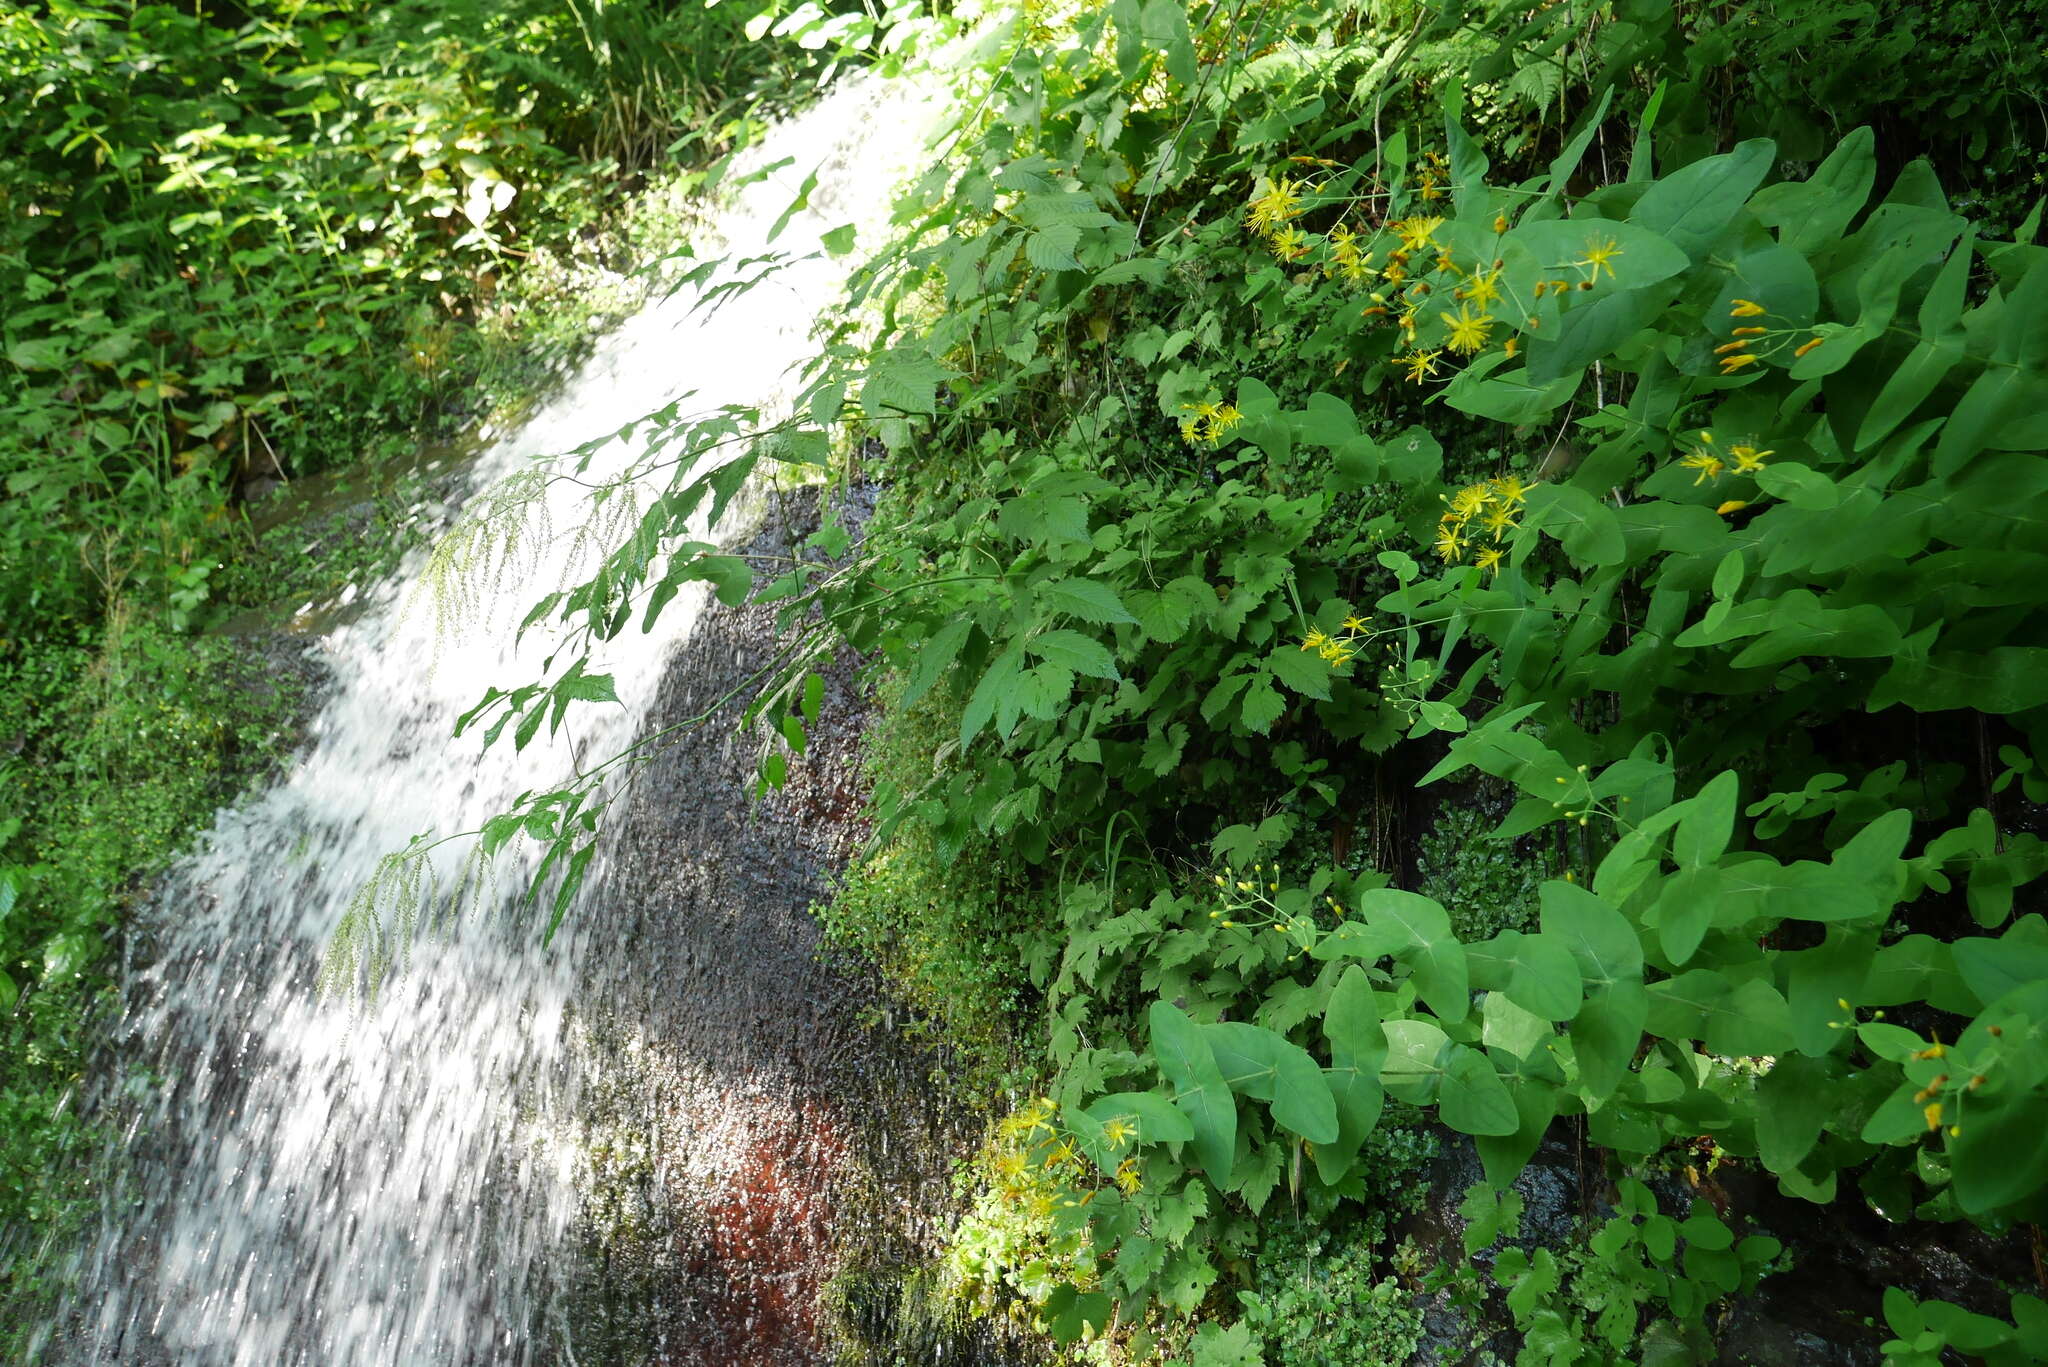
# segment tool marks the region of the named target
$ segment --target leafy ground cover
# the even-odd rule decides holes
[[[1031,5],[974,31],[959,138],[902,205],[900,241],[868,266],[796,420],[762,457],[819,459],[842,429],[886,442],[889,497],[852,567],[798,569],[771,585],[816,650],[851,642],[893,671],[887,706],[944,739],[880,756],[876,854],[831,914],[941,1021],[985,1038],[990,994],[1039,1071],[974,1169],[986,1200],[957,1250],[963,1274],[1096,1360],[1289,1361],[1316,1316],[1338,1315],[1397,1358],[1413,1334],[1378,1288],[1430,1280],[1358,1221],[1383,1205],[1385,1115],[1413,1107],[1477,1146],[1458,1294],[1508,1319],[1522,1364],[1706,1359],[1723,1310],[1784,1266],[1772,1231],[1701,1194],[1698,1163],[1748,1169],[1789,1199],[2004,1233],[2040,1216],[2048,1159],[2028,1139],[2048,1113],[2048,924],[2039,912],[2048,691],[2039,556],[2048,510],[2048,272],[2039,238],[2041,61],[1988,6],[1407,5],[1111,3]],[[686,577],[744,590],[749,567],[708,554],[662,559],[693,508],[725,498],[746,462],[678,483],[602,576],[542,605],[593,648]],[[1891,1362],[1934,1362],[1948,1348],[2004,1363],[2048,1355],[2043,1288],[2020,1284],[1969,1308],[1891,1289],[1845,1316],[1883,1316]],[[1516,1176],[1555,1126],[1584,1137],[1613,1199],[1560,1247],[1517,1245]],[[800,646],[755,705],[768,784],[797,759],[816,706]],[[485,699],[536,726],[585,686],[569,671]],[[560,819],[564,853],[593,838],[597,786],[534,799]],[[1318,1302],[1301,1269],[1329,1257],[1370,1270]],[[1000,871],[997,896],[956,896],[960,868]],[[1430,799],[1495,806],[1484,827]],[[734,434],[709,425],[680,435],[704,449]]]

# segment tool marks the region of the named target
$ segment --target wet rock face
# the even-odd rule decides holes
[[[611,1124],[644,1138],[645,1160],[612,1174],[630,1191],[595,1194],[586,1217],[584,1266],[569,1278],[567,1338],[578,1361],[786,1365],[825,1360],[823,1298],[849,1247],[889,1248],[906,1261],[931,1252],[946,1214],[946,1166],[978,1133],[928,1081],[941,1062],[864,1026],[879,998],[875,982],[824,963],[810,910],[864,834],[856,747],[866,711],[854,661],[842,658],[828,671],[822,715],[784,790],[754,802],[754,744],[734,733],[735,708],[660,753],[609,817],[616,843],[592,912],[630,949],[630,971],[583,1008],[606,1057],[592,1074],[614,1078],[622,1095],[596,1101],[596,1130]],[[774,608],[712,606],[672,662],[648,726],[651,732],[695,715],[769,661],[775,646]],[[771,502],[748,554],[786,557],[816,521],[816,495]]]

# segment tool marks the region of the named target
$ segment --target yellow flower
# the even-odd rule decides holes
[[[1492,498],[1505,504],[1512,505],[1523,503],[1529,487],[1518,476],[1509,475],[1492,479],[1488,483]]]
[[[1329,643],[1331,639],[1328,635],[1320,630],[1310,630],[1304,637],[1300,649],[1304,651],[1319,650]]]
[[[1270,248],[1277,258],[1284,261],[1296,260],[1305,255],[1309,249],[1307,238],[1298,229],[1287,227],[1272,234],[1269,239]]]
[[[1597,280],[1603,267],[1610,278],[1614,278],[1615,273],[1611,264],[1612,259],[1623,254],[1616,239],[1610,238],[1603,242],[1590,240],[1585,258],[1580,264],[1591,268],[1590,279]]]
[[[1697,469],[1700,473],[1695,480],[1695,487],[1710,479],[1717,481],[1726,467],[1720,458],[1703,451],[1689,455],[1679,462],[1682,467]]]
[[[1449,519],[1462,523],[1487,504],[1491,496],[1491,482],[1483,482],[1461,488],[1446,500],[1449,507]]]
[[[1729,500],[1719,504],[1715,510],[1717,515],[1726,516],[1750,506],[1747,500]]]
[[[1419,351],[1401,359],[1408,369],[1406,378],[1411,382],[1420,384],[1424,379],[1434,375],[1436,362],[1441,353],[1437,351]]]
[[[1283,227],[1301,212],[1298,193],[1301,184],[1283,177],[1276,181],[1260,181],[1264,189],[1252,200],[1246,215],[1247,226],[1253,231],[1262,235],[1269,235]]]
[[[1406,251],[1419,251],[1425,247],[1435,245],[1433,234],[1445,221],[1442,217],[1417,215],[1391,224],[1391,228],[1401,238]]]
[[[1719,346],[1714,349],[1715,355],[1725,355],[1744,350],[1749,347],[1750,343],[1749,339],[1739,339]]]
[[[1466,544],[1455,525],[1444,525],[1440,529],[1434,545],[1435,552],[1446,562],[1455,562],[1459,557]]]
[[[1493,536],[1496,541],[1508,530],[1513,529],[1516,525],[1511,507],[1503,504],[1496,504],[1488,509],[1481,523]]]
[[[1752,301],[1738,298],[1733,300],[1730,312],[1730,317],[1743,317],[1762,316],[1768,312],[1761,304]]]
[[[1738,327],[1731,330],[1731,336],[1738,337],[1749,337],[1764,336],[1770,333],[1770,328],[1758,326],[1748,326],[1744,327]]]
[[[1340,225],[1329,231],[1328,240],[1331,251],[1331,262],[1326,268],[1326,273],[1341,274],[1348,280],[1355,282],[1369,279],[1374,273],[1369,263],[1370,255],[1362,252],[1355,234],[1346,226]]]
[[[1127,1195],[1135,1193],[1141,1185],[1139,1165],[1137,1158],[1133,1155],[1119,1163],[1114,1175],[1115,1184]]]
[[[1493,231],[1497,234],[1503,234],[1508,230],[1509,224],[1507,217],[1503,214],[1497,215],[1493,223]]]
[[[1103,1138],[1112,1148],[1120,1148],[1136,1135],[1137,1131],[1124,1117],[1115,1117],[1103,1125]]]
[[[1491,547],[1479,552],[1475,557],[1473,563],[1480,569],[1489,571],[1497,575],[1503,552],[1496,547]]]
[[[1494,321],[1491,315],[1483,311],[1475,315],[1469,313],[1468,306],[1461,304],[1456,314],[1447,317],[1449,330],[1446,344],[1451,350],[1468,354],[1477,351],[1484,345]]]
[[[1766,468],[1762,459],[1775,453],[1770,450],[1759,451],[1748,445],[1733,445],[1728,450],[1734,461],[1733,470],[1739,474],[1749,474]]]
[[[1347,663],[1355,654],[1341,642],[1330,641],[1320,649],[1319,656],[1335,667]]]
[[[1941,1124],[1942,1104],[1938,1099],[1927,1104],[1922,1111],[1928,1131],[1933,1131],[1939,1129]]]
[[[1220,405],[1205,401],[1196,403],[1183,403],[1180,407],[1185,415],[1181,421],[1181,432],[1184,440],[1192,444],[1214,444],[1241,421],[1243,415],[1234,405],[1224,404]]]
[[[1496,268],[1483,274],[1477,271],[1473,272],[1460,292],[1461,296],[1482,306],[1499,300],[1498,280],[1502,270]]]
[[[1342,624],[1347,631],[1360,632],[1367,630],[1367,620],[1354,615],[1345,618]]]
[[[1510,359],[1516,355],[1519,349],[1519,339],[1511,336],[1503,342],[1503,354]]]
[[[1745,366],[1756,363],[1758,359],[1755,355],[1744,353],[1724,357],[1720,363],[1724,375],[1731,374]]]
[[[1820,336],[1815,336],[1794,350],[1793,354],[1795,358],[1803,357],[1822,344],[1825,339]]]

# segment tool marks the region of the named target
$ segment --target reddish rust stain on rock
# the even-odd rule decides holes
[[[703,1198],[701,1237],[690,1261],[693,1271],[710,1274],[717,1288],[703,1308],[708,1325],[697,1341],[678,1347],[662,1360],[680,1367],[723,1367],[742,1362],[770,1367],[816,1363],[823,1352],[817,1317],[824,1287],[835,1270],[833,1189],[843,1176],[849,1150],[844,1133],[826,1102],[806,1098],[793,1109],[758,1115],[747,1127],[751,1138],[722,1182]],[[767,1108],[741,1103],[747,1111]]]

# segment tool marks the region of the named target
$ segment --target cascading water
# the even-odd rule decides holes
[[[532,868],[501,857],[496,903],[416,942],[408,966],[367,1003],[321,994],[321,958],[350,899],[387,856],[420,832],[464,830],[509,807],[518,793],[565,783],[576,764],[619,751],[638,735],[667,658],[700,615],[703,599],[678,598],[648,636],[629,631],[605,655],[624,705],[583,708],[557,738],[539,737],[521,753],[450,740],[454,719],[490,685],[540,678],[545,632],[515,644],[508,626],[567,571],[560,535],[509,581],[470,586],[483,600],[468,629],[448,636],[412,590],[424,562],[371,592],[369,610],[322,641],[334,682],[302,760],[277,786],[222,816],[202,850],[169,875],[138,930],[149,962],[130,985],[123,1055],[151,1078],[104,1234],[81,1267],[83,1291],[45,1347],[57,1361],[260,1365],[447,1364],[540,1362],[545,1290],[578,1206],[573,1157],[561,1142],[584,1084],[567,1028],[579,994],[603,991],[604,962],[622,951],[574,913],[545,953],[532,920],[511,910]],[[473,471],[473,492],[688,394],[692,405],[769,404],[843,280],[843,268],[817,251],[820,233],[849,220],[874,225],[895,176],[923,148],[934,105],[922,94],[850,83],[763,140],[755,164],[791,163],[743,191],[712,228],[735,255],[757,250],[813,165],[818,183],[773,246],[802,260],[706,317],[687,292],[650,306],[620,329],[534,421],[486,449]],[[577,525],[581,488],[565,483],[548,492],[554,528]],[[593,472],[622,468],[639,452],[620,441],[598,456]]]

